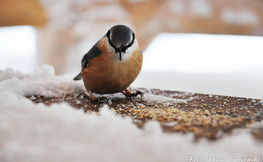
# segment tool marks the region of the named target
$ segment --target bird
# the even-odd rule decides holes
[[[109,29],[105,35],[99,40],[93,46],[83,57],[81,61],[81,72],[72,80],[83,80],[85,87],[89,94],[89,96],[85,94],[83,95],[92,101],[95,101],[96,99],[93,95],[94,93],[102,95],[105,94],[112,94],[121,92],[123,94],[128,98],[135,97],[139,95],[143,96],[142,92],[138,90],[136,92],[132,92],[127,89],[131,84],[135,80],[139,74],[141,70],[143,61],[143,56],[134,33],[128,26],[122,25],[115,25]]]

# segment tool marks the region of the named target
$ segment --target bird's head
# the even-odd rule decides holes
[[[127,49],[133,45],[135,38],[134,32],[128,27],[123,25],[115,25],[117,26],[113,26],[110,30],[109,29],[106,35],[108,38],[109,44],[115,49],[115,53],[118,55],[120,62],[123,58],[124,53],[125,54]]]

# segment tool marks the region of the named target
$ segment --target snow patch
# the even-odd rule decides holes
[[[54,68],[48,65],[44,65],[40,68],[36,68],[33,73],[24,75],[23,74],[19,72],[15,72],[12,70],[5,70],[0,76],[1,79],[4,79],[0,83],[0,91],[7,91],[22,95],[22,96],[41,95],[48,97],[57,96],[62,96],[66,94],[72,93],[76,91],[84,91],[85,89],[82,82],[78,82],[74,81],[73,80],[71,76],[55,76]]]
[[[172,122],[164,123],[164,125],[169,127],[173,127],[178,124],[177,120],[176,122]]]
[[[148,101],[148,102],[152,102],[156,101],[160,103],[168,102],[179,103],[187,103],[187,102],[186,100],[171,98],[163,96],[151,94],[144,94],[144,99]]]
[[[8,69],[2,70],[4,71],[0,70],[0,81],[8,79],[11,79],[15,77],[19,79],[21,79],[27,76],[27,75],[24,74],[19,71],[16,71],[10,68],[6,68]]]

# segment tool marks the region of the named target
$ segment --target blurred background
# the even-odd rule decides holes
[[[249,97],[263,99],[263,0],[219,0],[215,1],[207,0],[11,0],[0,0],[0,71],[10,68],[26,73],[32,72],[37,65],[50,64],[55,68],[56,74],[67,74],[73,77],[81,70],[80,62],[84,54],[104,35],[111,26],[118,24],[124,24],[132,28],[135,33],[144,56],[143,70],[132,86],[137,87],[157,88],[182,91]]]

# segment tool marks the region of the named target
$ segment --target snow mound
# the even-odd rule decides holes
[[[0,72],[0,81],[8,79],[11,79],[15,77],[19,79],[21,79],[25,77],[25,76],[27,76],[19,71],[14,71],[13,69],[9,68],[7,68],[7,69],[3,71],[1,69]]]
[[[68,76],[55,76],[55,72],[53,67],[49,65],[44,65],[40,68],[36,68],[33,73],[29,74],[23,74],[18,71],[16,72],[11,69],[8,69],[3,72],[0,72],[0,80],[2,80],[0,83],[0,91],[7,91],[19,94],[23,96],[38,95],[47,96],[45,97],[61,96],[70,93],[72,93],[78,90],[82,90],[84,91],[85,89],[82,82],[79,82],[73,81],[72,77]]]

